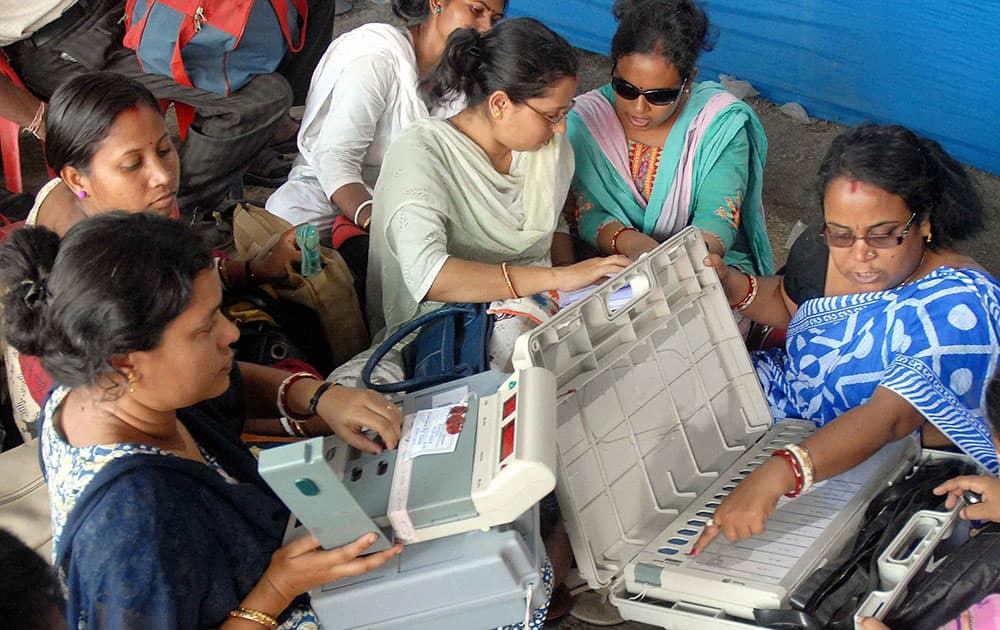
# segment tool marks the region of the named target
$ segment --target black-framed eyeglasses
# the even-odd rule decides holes
[[[575,100],[570,103],[570,104],[565,111],[557,115],[548,114],[537,109],[531,105],[526,101],[521,101],[521,103],[537,114],[546,119],[552,127],[559,125],[568,115],[575,105]]]
[[[857,240],[864,240],[869,247],[877,249],[888,249],[900,246],[910,230],[917,216],[917,212],[913,212],[898,234],[867,234],[859,237],[853,234],[833,233],[829,232],[828,227],[824,225],[822,234],[830,248],[851,248]]]
[[[656,106],[663,106],[675,103],[686,88],[688,81],[686,77],[679,88],[662,88],[646,90],[642,90],[620,77],[612,76],[611,83],[613,89],[617,95],[627,100],[634,100],[643,95],[649,104]]]

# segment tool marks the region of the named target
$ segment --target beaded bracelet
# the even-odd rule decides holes
[[[232,618],[239,618],[252,621],[266,628],[273,630],[278,627],[278,623],[275,618],[258,610],[241,607],[229,612],[228,616]]]
[[[509,274],[508,265],[506,261],[501,264],[501,269],[506,283],[511,295],[513,299],[520,299],[520,297],[514,288],[512,281]]]
[[[747,293],[743,298],[736,303],[731,305],[731,309],[735,311],[743,311],[749,307],[756,297],[758,290],[758,284],[756,278],[751,274],[743,272],[749,281],[749,285]]]
[[[618,239],[624,232],[629,231],[640,231],[636,228],[631,226],[623,226],[616,231],[613,235],[611,239],[611,249],[613,254],[617,255],[622,253],[618,249],[617,243]]]
[[[798,461],[788,450],[783,448],[775,450],[772,454],[772,457],[780,457],[789,463],[795,476],[795,489],[784,495],[789,498],[794,498],[800,495],[803,489],[804,477],[803,472]]]
[[[288,402],[287,397],[291,387],[295,382],[301,379],[306,378],[318,380],[311,372],[298,372],[290,375],[283,380],[278,389],[276,404],[281,415],[294,422],[299,423],[307,421],[312,416],[307,416],[291,412],[288,408]]]

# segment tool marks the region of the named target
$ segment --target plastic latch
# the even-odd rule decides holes
[[[661,568],[654,565],[646,563],[638,563],[635,568],[635,578],[637,582],[648,584],[658,587],[661,587]]]

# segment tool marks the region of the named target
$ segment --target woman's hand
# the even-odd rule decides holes
[[[691,555],[697,556],[721,531],[729,541],[742,540],[764,532],[766,521],[773,512],[779,499],[795,487],[794,474],[787,462],[776,458],[771,458],[748,476],[723,500],[712,516],[715,525],[705,528],[692,550]]]
[[[890,630],[890,628],[880,621],[872,617],[867,617],[859,619],[859,625],[862,630]]]
[[[370,429],[377,432],[388,449],[396,449],[401,433],[402,415],[398,408],[377,392],[335,385],[326,391],[321,397],[317,406],[317,415],[340,437],[351,446],[370,453],[380,453],[383,447],[363,434],[363,429]]]
[[[980,495],[983,502],[973,505],[968,505],[961,510],[960,516],[964,519],[972,521],[981,521],[986,520],[1000,523],[1000,479],[983,476],[960,476],[947,481],[933,490],[934,494],[939,496],[947,494],[946,508],[950,510],[956,505],[964,492],[970,490]]]
[[[265,282],[285,280],[288,276],[288,271],[292,262],[301,262],[302,254],[296,245],[296,228],[293,227],[280,235],[273,246],[264,248],[251,262],[253,274],[258,280]]]
[[[398,543],[389,549],[363,557],[358,557],[377,540],[377,534],[369,533],[344,546],[324,551],[315,537],[311,534],[288,543],[272,554],[270,563],[259,582],[272,588],[284,601],[289,602],[299,595],[323,584],[346,577],[363,574],[381,566],[402,552],[402,545]]]
[[[562,291],[571,291],[604,281],[606,276],[613,275],[624,269],[631,262],[625,255],[614,255],[600,258],[593,258],[571,265],[552,269],[556,282],[555,289]]]

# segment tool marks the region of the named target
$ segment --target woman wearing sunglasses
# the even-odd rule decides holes
[[[612,82],[579,97],[568,121],[568,133],[577,157],[571,205],[581,237],[604,253],[624,254],[634,259],[690,224],[700,228],[710,251],[725,257],[726,262],[753,273],[773,273],[773,261],[761,207],[761,189],[766,147],[765,134],[753,110],[713,82],[697,82],[696,61],[701,50],[707,48],[708,19],[693,0],[618,0],[613,11],[620,24],[612,40]]]
[[[714,254],[705,261],[717,270],[731,304],[754,320],[788,330],[785,348],[753,353],[754,365],[775,418],[804,418],[822,426],[815,434],[756,469],[720,504],[696,549],[700,550],[721,531],[731,541],[759,534],[781,495],[797,496],[812,484],[858,465],[884,445],[919,430],[925,446],[958,448],[996,475],[997,457],[985,417],[985,391],[1000,355],[1000,285],[973,260],[952,250],[954,244],[983,228],[983,206],[967,174],[938,144],[899,126],[863,126],[836,137],[819,171],[823,211],[822,241],[809,233],[792,249],[784,276],[758,277],[729,268]]]

